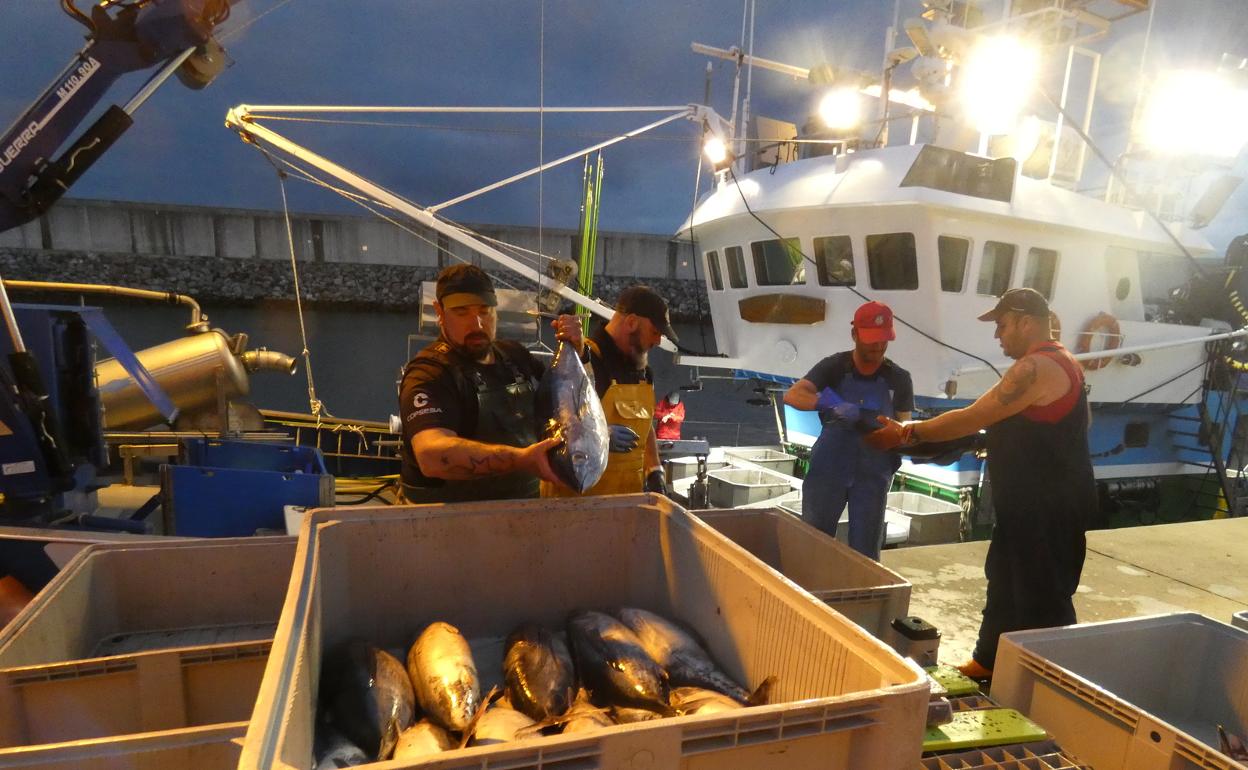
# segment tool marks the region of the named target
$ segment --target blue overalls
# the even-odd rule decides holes
[[[893,475],[900,464],[900,456],[890,452],[875,450],[865,445],[854,426],[831,418],[829,411],[821,414],[823,429],[812,450],[809,470],[803,483],[803,518],[829,535],[835,537],[839,518],[847,502],[849,507],[849,545],[855,550],[875,560],[879,559],[884,533],[884,511]],[[885,379],[875,375],[865,377],[850,371],[834,389],[843,400],[890,417],[894,417],[892,397]]]

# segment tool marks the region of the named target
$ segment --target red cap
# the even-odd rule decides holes
[[[893,328],[893,313],[887,305],[872,300],[860,306],[855,313],[852,326],[858,332],[858,340],[868,344],[894,340],[895,336]]]

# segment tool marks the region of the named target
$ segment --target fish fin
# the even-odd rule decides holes
[[[466,747],[473,736],[480,720],[494,700],[498,698],[502,692],[496,684],[486,694],[478,708],[464,730],[458,748],[461,749]]]
[[[770,675],[764,679],[756,689],[750,695],[746,701],[746,706],[752,706],[767,705],[770,701],[771,690],[776,683],[777,679],[776,675]]]

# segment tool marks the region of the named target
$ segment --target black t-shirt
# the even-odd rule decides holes
[[[804,378],[813,384],[817,392],[828,386],[839,393],[842,381],[849,375],[861,380],[882,379],[891,394],[894,413],[913,411],[913,387],[910,374],[887,358],[882,363],[874,374],[864,375],[857,371],[853,362],[852,351],[844,351],[825,358],[816,364]]]
[[[594,353],[594,348],[590,347],[590,359],[593,369],[596,391],[601,399],[613,381],[623,384],[653,383],[653,371],[648,365],[639,369],[633,360],[620,351],[604,326],[599,326],[589,337],[596,345],[599,353]]]
[[[421,431],[433,428],[445,428],[464,438],[474,438],[478,416],[478,404],[476,391],[460,385],[466,380],[456,376],[452,367],[461,367],[463,371],[476,369],[489,384],[505,384],[514,382],[513,366],[519,368],[522,373],[540,380],[545,366],[520,344],[512,341],[495,341],[495,360],[489,364],[478,363],[438,346],[446,344],[439,339],[419,354],[406,366],[400,390],[399,405],[403,428],[403,447],[410,447],[411,438]],[[506,356],[511,365],[501,357]]]

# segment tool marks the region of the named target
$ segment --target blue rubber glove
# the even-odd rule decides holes
[[[843,399],[834,391],[829,387],[825,387],[818,395],[816,403],[816,408],[820,410],[825,410],[832,409],[837,405],[845,403]]]
[[[643,491],[648,492],[652,492],[664,495],[667,495],[667,490],[663,470],[655,469],[648,474],[644,482]]]
[[[860,411],[858,405],[848,402],[842,402],[830,408],[831,412],[838,421],[848,424],[852,424],[857,422],[860,416]]]
[[[620,453],[626,453],[635,449],[640,439],[639,435],[635,431],[624,425],[613,424],[609,426],[611,435],[609,448],[611,452]]]

